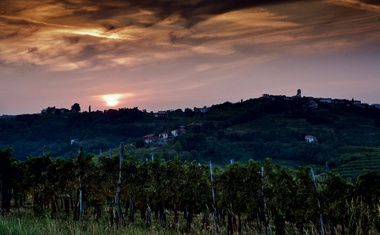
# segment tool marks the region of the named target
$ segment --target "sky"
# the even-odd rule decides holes
[[[380,3],[375,0],[227,0],[73,0],[0,0],[0,114],[15,114],[38,113],[46,107],[69,108],[75,103],[79,103],[83,111],[88,109],[99,110],[137,107],[141,110],[154,111],[200,107],[255,98],[268,94],[293,96],[301,88],[303,96],[324,97],[359,100],[371,104],[380,102]]]

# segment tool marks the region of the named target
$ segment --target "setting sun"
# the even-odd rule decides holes
[[[122,95],[120,94],[108,94],[103,96],[103,100],[105,101],[107,106],[114,106],[118,104],[119,103],[119,99],[120,99]]]

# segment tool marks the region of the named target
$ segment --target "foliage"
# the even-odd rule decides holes
[[[1,168],[2,198],[8,200],[8,209],[4,200],[2,202],[2,213],[9,220],[1,220],[0,231],[12,231],[6,234],[23,234],[25,230],[11,221],[18,211],[24,211],[33,208],[33,215],[28,215],[29,220],[35,220],[39,223],[52,223],[50,226],[57,230],[58,234],[77,229],[80,234],[98,230],[103,234],[113,234],[117,231],[136,231],[141,233],[153,230],[158,233],[165,232],[179,234],[186,232],[212,233],[214,216],[208,216],[216,210],[219,215],[218,229],[233,233],[245,231],[263,231],[267,220],[277,234],[284,234],[288,231],[295,229],[312,233],[311,227],[317,228],[321,217],[333,229],[340,227],[352,233],[368,234],[375,230],[380,223],[380,177],[378,172],[369,172],[358,177],[354,183],[330,172],[324,173],[318,172],[317,181],[313,181],[310,167],[303,167],[293,170],[272,163],[271,159],[266,159],[263,163],[251,160],[246,164],[232,163],[223,168],[214,167],[214,181],[211,182],[209,165],[200,165],[197,161],[182,162],[177,158],[168,161],[158,157],[143,161],[128,155],[122,163],[120,204],[128,225],[120,225],[114,215],[116,202],[114,198],[118,178],[119,160],[117,156],[96,158],[91,154],[80,151],[75,158],[53,158],[48,154],[23,161],[11,159],[11,149],[5,149],[0,152]],[[28,227],[33,231],[46,233],[36,227]],[[212,197],[212,186],[216,192],[214,205]],[[21,203],[10,204],[11,198]],[[19,221],[24,221],[23,213],[19,216]],[[180,219],[179,213],[184,213],[184,218]],[[14,215],[7,215],[12,210]],[[69,230],[66,226],[73,226]]]
[[[81,110],[81,108],[79,104],[78,103],[74,103],[71,107],[71,112],[75,113],[79,113]]]
[[[197,161],[204,164],[211,160],[216,164],[225,165],[232,159],[245,164],[250,159],[261,161],[266,158],[271,158],[277,161],[300,162],[305,165],[312,164],[324,166],[327,161],[330,168],[337,168],[354,161],[370,158],[358,171],[373,165],[379,155],[380,138],[379,140],[380,129],[377,125],[380,115],[380,110],[372,107],[358,107],[347,101],[343,104],[329,104],[318,102],[319,108],[308,107],[308,98],[292,99],[282,97],[271,99],[262,97],[234,103],[228,102],[211,106],[205,114],[191,109],[168,111],[166,117],[157,117],[152,113],[140,111],[137,107],[78,113],[71,112],[27,115],[20,115],[10,119],[0,119],[0,148],[14,148],[13,156],[22,160],[30,156],[39,156],[49,151],[51,155],[66,158],[75,156],[79,148],[83,147],[88,153],[101,155],[117,147],[119,143],[124,141],[134,156],[142,160],[153,153],[167,160],[177,156],[182,160]],[[167,140],[148,144],[144,142],[143,135],[167,133],[180,128],[187,130],[178,136],[172,136]],[[318,143],[306,143],[304,139],[305,135],[314,135],[318,138]],[[349,177],[357,177],[356,173]]]

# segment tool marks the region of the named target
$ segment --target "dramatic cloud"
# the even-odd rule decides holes
[[[70,106],[72,102],[87,103],[95,102],[94,97],[100,97],[105,94],[134,94],[120,101],[119,106],[136,106],[153,110],[204,105],[243,98],[257,97],[263,93],[275,92],[288,94],[299,88],[306,87],[314,95],[323,90],[323,95],[347,96],[355,93],[356,84],[346,82],[353,75],[341,76],[340,64],[351,63],[344,55],[361,55],[360,59],[371,65],[376,58],[371,52],[379,46],[380,6],[377,1],[339,0],[292,1],[244,0],[225,1],[205,0],[175,1],[169,0],[111,0],[102,2],[89,0],[28,0],[0,1],[0,90],[2,98],[6,97],[7,101],[0,103],[0,113],[38,112],[47,105],[46,96],[50,97],[48,105],[61,106]],[[372,88],[380,83],[374,78],[379,71],[378,67],[356,66],[357,75],[356,83],[368,79]],[[319,58],[335,58],[336,69],[332,68],[323,75],[335,79],[335,83],[320,85],[324,78],[314,76],[315,68],[324,69]],[[380,97],[359,91],[361,99],[368,102],[380,102]],[[351,92],[343,93],[338,84],[352,84]],[[22,99],[28,99],[29,104],[23,105]],[[99,103],[98,109],[107,107]],[[22,96],[14,94],[23,91]]]

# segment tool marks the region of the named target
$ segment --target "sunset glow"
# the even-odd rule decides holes
[[[206,0],[186,1],[131,1],[109,0],[102,4],[96,4],[87,0],[64,1],[52,0],[47,2],[38,0],[18,1],[0,0],[0,114],[36,113],[47,107],[68,107],[77,102],[83,107],[91,105],[96,109],[118,106],[123,107],[136,107],[152,111],[209,106],[227,101],[232,102],[260,97],[263,93],[293,96],[297,89],[302,89],[302,94],[306,96],[354,99],[371,104],[380,103],[378,74],[380,74],[380,42],[379,25],[380,2],[373,0],[334,0],[210,1]]]
[[[118,34],[114,33],[105,33],[104,30],[96,29],[64,29],[57,31],[57,32],[69,34],[74,34],[79,35],[96,37],[100,38],[115,39],[121,39],[121,38]]]
[[[106,105],[111,107],[115,106],[119,103],[119,99],[120,99],[122,95],[120,94],[108,94],[103,96],[103,99],[106,103]]]

